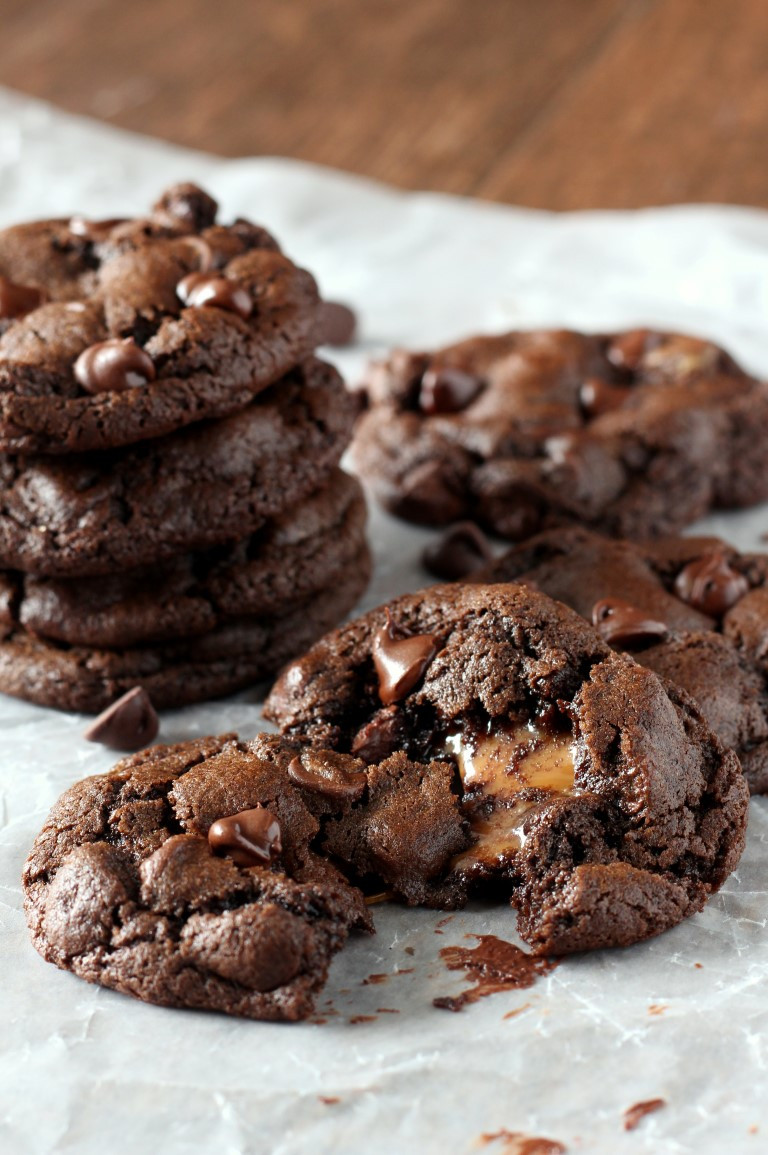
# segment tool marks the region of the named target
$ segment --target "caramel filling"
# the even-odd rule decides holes
[[[484,868],[500,867],[524,845],[525,837],[523,826],[526,814],[541,802],[542,798],[518,798],[521,791],[534,790],[554,795],[568,795],[574,792],[574,763],[571,733],[545,731],[533,721],[498,733],[486,735],[456,733],[445,738],[445,750],[455,758],[465,792],[471,798],[478,799],[487,796],[493,799],[493,807],[489,813],[478,815],[472,820],[472,829],[477,838],[476,843],[453,860],[453,869],[465,873]]]

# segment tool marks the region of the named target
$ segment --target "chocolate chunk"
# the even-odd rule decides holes
[[[717,551],[696,560],[685,566],[677,576],[675,583],[675,591],[682,600],[701,612],[716,617],[722,615],[738,601],[749,589],[749,583],[745,576],[731,566],[722,552]]]
[[[474,522],[464,521],[454,525],[436,542],[427,547],[423,553],[422,558],[425,568],[436,577],[450,581],[460,580],[474,572],[493,558],[493,552],[487,539],[480,528]]]
[[[366,775],[357,768],[358,763],[347,756],[325,751],[318,752],[308,749],[292,760],[286,773],[291,782],[304,789],[335,799],[358,800],[366,790]]]
[[[177,295],[189,307],[217,307],[237,314],[245,319],[251,315],[253,304],[250,294],[241,286],[225,277],[201,272],[196,272],[187,275],[179,282],[176,288]]]
[[[114,228],[127,223],[125,218],[113,218],[98,220],[91,220],[76,215],[69,222],[69,228],[70,232],[89,241],[98,242],[105,240]]]
[[[319,331],[319,343],[336,347],[342,347],[353,343],[356,334],[357,322],[356,314],[352,309],[340,302],[324,301],[320,304],[318,325]]]
[[[142,687],[137,686],[122,696],[98,716],[84,733],[86,740],[99,743],[111,749],[122,751],[134,751],[146,746],[154,740],[159,730],[159,719],[148,694]]]
[[[120,392],[130,388],[144,386],[156,378],[155,366],[151,358],[136,342],[132,337],[110,339],[91,346],[81,353],[74,365],[74,374],[77,381],[88,393],[95,394],[101,392]]]
[[[216,821],[209,827],[208,840],[213,852],[219,852],[230,858],[239,866],[247,867],[269,863],[282,849],[280,824],[274,814],[266,807],[259,806]]]
[[[628,648],[650,644],[663,638],[668,634],[667,624],[649,617],[644,611],[618,599],[603,599],[594,604],[591,620],[607,643]]]
[[[403,748],[405,741],[405,724],[403,716],[396,705],[391,705],[377,711],[368,722],[361,727],[354,737],[350,747],[351,753],[367,763],[375,763],[383,760],[399,749]]]
[[[438,649],[437,640],[433,635],[427,634],[408,636],[397,629],[388,612],[387,623],[378,630],[372,640],[372,654],[379,681],[379,697],[384,705],[389,705],[404,698],[421,680]]]
[[[22,317],[39,307],[45,301],[45,294],[35,287],[18,284],[0,275],[0,318],[9,319]]]
[[[586,415],[591,418],[597,417],[622,407],[632,392],[629,388],[615,386],[599,378],[592,378],[587,380],[581,385],[579,393],[579,401]]]
[[[458,412],[465,409],[482,390],[484,383],[480,377],[450,366],[427,369],[422,378],[419,396],[419,408],[429,415]]]
[[[194,183],[186,182],[170,187],[155,204],[153,212],[160,217],[166,216],[196,232],[213,225],[215,221],[218,208],[217,202]]]

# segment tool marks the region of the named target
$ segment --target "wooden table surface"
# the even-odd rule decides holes
[[[63,108],[222,155],[280,154],[316,161],[412,188],[431,188],[548,208],[626,207],[682,201],[720,201],[768,205],[768,166],[765,147],[768,118],[768,0],[214,0],[0,0],[0,83],[43,98]]]

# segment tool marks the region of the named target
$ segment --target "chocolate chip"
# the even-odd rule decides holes
[[[153,212],[160,217],[168,217],[196,232],[213,225],[219,208],[217,202],[198,186],[190,182],[185,182],[174,186],[165,191],[153,207]]]
[[[144,386],[156,378],[155,366],[151,358],[136,342],[132,337],[110,339],[87,348],[80,355],[74,365],[74,377],[86,391],[92,394],[103,392],[120,392],[129,388]]]
[[[586,416],[594,418],[622,407],[632,392],[629,388],[613,385],[598,378],[590,378],[581,385],[579,393],[579,402]]]
[[[35,287],[18,284],[0,275],[0,319],[11,319],[21,317],[31,312],[40,306],[46,299],[45,293]]]
[[[270,810],[261,806],[216,820],[209,828],[208,839],[212,851],[220,853],[232,859],[236,865],[245,867],[266,864],[282,850],[281,831],[278,820]]]
[[[721,550],[692,561],[680,571],[675,581],[675,591],[682,600],[702,613],[715,617],[722,615],[738,601],[750,589],[748,579],[732,567]]]
[[[355,735],[351,744],[351,753],[369,764],[381,761],[403,746],[405,739],[405,724],[402,714],[396,705],[391,705],[377,711],[369,721],[362,726]]]
[[[384,705],[389,705],[404,698],[421,680],[438,650],[437,639],[432,635],[407,635],[396,627],[387,610],[387,621],[373,637],[372,654],[379,681],[379,697]]]
[[[237,314],[245,319],[251,315],[253,304],[250,294],[241,286],[225,277],[201,272],[194,272],[184,277],[176,287],[176,292],[180,299],[189,307],[216,307]]]
[[[159,732],[159,719],[148,694],[143,688],[137,686],[126,693],[99,715],[84,733],[85,739],[119,751],[132,751],[140,749],[151,743]]]
[[[403,479],[401,491],[389,499],[389,509],[398,516],[426,525],[445,524],[458,518],[464,512],[466,503],[460,492],[449,463],[443,460],[434,459],[420,463],[410,470]]]
[[[357,317],[352,309],[340,302],[324,301],[320,304],[318,321],[319,343],[336,347],[343,347],[353,343],[356,334],[357,322]]]
[[[592,621],[605,641],[610,644],[628,648],[640,647],[662,639],[668,634],[668,628],[665,623],[650,617],[643,611],[627,603],[617,599],[604,599],[595,603],[592,612]]]
[[[477,570],[493,558],[493,552],[487,539],[480,528],[473,522],[466,521],[455,524],[435,543],[428,546],[423,552],[422,558],[425,568],[436,577],[450,581],[460,580]]]
[[[112,218],[97,220],[90,220],[76,215],[69,222],[69,231],[74,235],[96,243],[104,241],[114,229],[121,225],[128,223],[126,218]]]
[[[420,410],[430,415],[458,412],[465,409],[475,398],[485,385],[482,379],[455,367],[442,366],[427,369],[422,378],[418,401]]]
[[[287,776],[292,783],[304,789],[338,800],[358,800],[364,793],[367,781],[365,773],[359,770],[357,761],[342,754],[336,754],[329,751],[320,752],[307,750],[292,760],[287,771]]]

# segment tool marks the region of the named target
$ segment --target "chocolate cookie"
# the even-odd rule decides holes
[[[106,449],[164,435],[193,422],[234,413],[310,354],[317,341],[320,301],[314,279],[283,256],[273,238],[262,228],[240,219],[228,226],[216,225],[217,203],[193,184],[169,188],[145,219],[92,221],[76,218],[36,222],[0,231],[0,452],[57,454]]]
[[[420,813],[417,797],[370,820],[363,801],[341,824],[328,850],[410,901],[409,883],[420,900],[453,906],[474,892],[509,890],[521,934],[537,953],[561,953],[630,943],[658,933],[698,910],[734,868],[743,849],[748,794],[736,755],[724,749],[689,696],[625,655],[614,653],[594,629],[573,611],[531,588],[510,585],[440,586],[395,600],[327,636],[281,674],[264,711],[288,735],[365,759],[369,776],[387,775],[387,759],[402,758],[420,766],[420,780],[446,781],[473,833],[472,845],[456,851],[456,827],[447,816],[430,820],[428,877],[419,863]]]
[[[308,647],[318,636],[342,619],[354,606],[369,581],[371,559],[364,544],[332,587],[292,606],[283,613],[228,619],[205,634],[146,646],[112,650],[69,645],[36,637],[20,628],[8,631],[0,641],[0,692],[55,708],[97,713],[137,684],[145,688],[158,709],[181,706],[225,695],[270,678],[285,662]]]
[[[358,561],[365,544],[366,504],[357,480],[336,469],[322,488],[236,544],[196,554],[180,555],[163,564],[109,575],[71,579],[35,577],[10,570],[0,574],[0,629],[11,631],[20,625],[31,634],[72,645],[113,649],[146,645],[204,634],[230,619],[251,615],[285,615],[288,610],[336,585]]]
[[[383,504],[396,515],[425,524],[446,524],[469,516],[504,537],[519,540],[550,526],[580,523],[618,536],[643,537],[674,531],[715,507],[743,506],[768,498],[768,471],[763,467],[768,440],[768,386],[749,377],[716,344],[690,337],[639,330],[606,336],[589,336],[567,331],[519,332],[465,341],[431,355],[399,352],[371,369],[366,387],[370,408],[359,424],[355,450],[357,466]]]
[[[87,779],[70,788],[57,803],[36,841],[24,869],[25,905],[34,945],[45,959],[88,980],[157,1004],[214,1010],[262,1020],[299,1019],[311,1013],[314,997],[324,983],[332,955],[342,946],[351,928],[371,928],[362,897],[330,863],[318,857],[312,848],[320,824],[285,773],[296,751],[273,738],[244,743],[227,736],[150,749],[122,760],[111,773]]]
[[[695,698],[706,720],[724,744],[737,751],[752,792],[768,792],[768,554],[741,554],[718,538],[670,538],[644,544],[608,540],[587,530],[575,529],[547,531],[518,546],[478,572],[477,581],[530,582],[593,622],[612,647],[630,651],[637,661],[678,684]]]
[[[171,435],[112,452],[56,458],[0,457],[0,567],[51,576],[102,574],[154,563],[175,555],[245,537],[322,485],[338,462],[350,436],[356,408],[335,368],[313,359],[268,389],[241,411],[216,422],[195,425]]]

